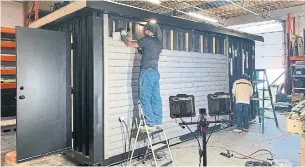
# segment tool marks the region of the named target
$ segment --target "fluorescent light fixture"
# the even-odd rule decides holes
[[[193,12],[189,12],[191,13],[186,13],[189,15],[193,17],[194,17],[204,20],[215,23],[218,22],[216,19],[211,18],[204,16],[201,15]]]
[[[161,4],[161,1],[159,0],[146,0],[149,2],[156,4]]]

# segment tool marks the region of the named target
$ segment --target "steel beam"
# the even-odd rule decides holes
[[[153,18],[155,19],[161,24],[189,30],[206,31],[211,32],[209,33],[222,34],[232,36],[239,37],[252,40],[260,41],[264,41],[263,37],[255,35],[244,33],[221,27],[218,27],[211,24],[204,23],[200,23],[187,20],[159,14],[139,9],[110,2],[104,1],[88,1],[87,3],[87,7],[94,9],[98,11],[105,11],[110,13],[114,13],[139,20],[145,20]]]

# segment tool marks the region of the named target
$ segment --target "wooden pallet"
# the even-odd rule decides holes
[[[7,132],[16,131],[16,118],[14,117],[11,117],[3,119],[1,121],[1,132]]]

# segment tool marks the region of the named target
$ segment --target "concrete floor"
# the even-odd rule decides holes
[[[219,154],[227,149],[244,154],[250,154],[259,149],[269,149],[273,154],[275,159],[284,159],[288,160],[298,167],[300,164],[300,135],[287,134],[285,128],[286,118],[289,113],[278,113],[278,118],[280,127],[276,128],[275,124],[273,119],[267,118],[265,120],[265,134],[261,133],[260,125],[256,123],[250,125],[250,132],[246,135],[241,135],[233,132],[229,129],[213,133],[208,144],[208,166],[244,166],[247,160],[243,160],[234,158],[227,158]],[[171,149],[173,153],[175,164],[177,166],[198,166],[198,152],[197,143],[194,139],[193,140],[174,146]],[[27,162],[22,165],[31,166],[39,166],[44,165],[53,166],[71,166],[75,165],[67,160],[61,155],[52,155]],[[2,134],[1,149],[1,158],[3,161],[3,156],[9,151],[15,148],[15,133],[11,133],[9,134]],[[263,152],[255,156],[256,159],[266,160],[270,155]],[[272,113],[267,113],[266,116],[272,117]],[[238,156],[237,154],[233,153],[234,155]],[[3,165],[2,161],[1,165]]]
[[[225,152],[224,148],[228,150],[232,150],[240,153],[248,155],[260,149],[266,149],[270,150],[273,154],[275,160],[281,160],[286,159],[293,163],[294,165],[299,166],[300,164],[300,136],[293,134],[287,134],[285,129],[286,125],[286,118],[289,113],[279,113],[278,116],[280,127],[278,128],[275,126],[274,119],[265,119],[265,132],[263,135],[261,132],[260,124],[256,123],[250,125],[250,132],[246,135],[242,135],[226,130],[218,132],[212,135],[207,147],[208,153],[207,157],[209,166],[244,166],[247,160],[243,160],[234,158],[227,158],[218,154]],[[197,146],[195,141],[193,140],[173,147],[172,149],[174,153],[175,164],[181,166],[197,166],[199,161],[198,160],[198,151],[197,147],[188,148],[186,147],[193,146]],[[270,156],[267,152],[263,152],[258,154],[255,158],[263,160],[267,160]],[[271,113],[265,114],[271,117]],[[239,155],[232,153],[237,156]]]

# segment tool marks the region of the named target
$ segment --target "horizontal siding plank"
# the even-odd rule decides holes
[[[194,82],[200,82],[204,84],[207,82],[222,82],[226,82],[227,78],[228,77],[222,76],[224,77],[218,77],[216,78],[212,81],[207,77],[201,78],[176,78],[160,79],[160,85],[171,84],[180,84]],[[111,81],[109,87],[116,87],[137,86],[138,84],[138,80],[136,79],[132,80],[119,80]]]
[[[194,87],[174,87],[167,87],[163,85],[163,87],[161,87],[161,96],[163,91],[175,91],[175,89],[185,92],[191,92],[193,93],[199,91],[206,91],[210,89],[215,90],[219,89],[222,86],[226,86],[226,85],[222,83],[218,83],[217,85],[207,84],[210,82],[208,82],[204,85],[202,85]],[[138,86],[134,86],[130,87],[125,87],[109,88],[109,93],[112,94],[116,94],[129,93],[134,92],[132,93],[137,93],[138,91]],[[206,87],[209,86],[211,87]]]
[[[160,76],[160,80],[164,79],[177,78],[191,78],[206,77],[210,77],[208,78],[204,78],[207,79],[217,79],[217,77],[226,77],[226,74],[224,73],[218,72],[220,73],[213,73],[201,72],[203,73],[197,72],[191,72],[189,73],[161,73]],[[133,80],[138,79],[139,75],[139,73],[129,73],[125,74],[117,74],[109,75],[109,79],[110,81],[125,80]]]
[[[171,62],[180,63],[215,63],[226,64],[227,62],[226,57],[222,57],[218,59],[215,59],[215,55],[211,56],[204,56],[199,58],[195,58],[186,56],[181,57],[177,57],[162,55],[162,52],[159,59],[159,63]],[[123,53],[109,53],[109,60],[125,60],[140,61],[141,59],[141,55],[137,54]]]
[[[203,67],[202,63],[196,63],[191,62],[191,63],[186,62],[182,63],[164,62],[160,62],[159,65],[159,69],[166,68],[186,68],[190,69],[195,68],[215,68],[226,67],[226,63],[224,62],[217,62],[211,63],[213,62],[206,63]],[[136,67],[140,67],[141,63],[140,60],[109,60],[108,62],[108,66],[111,67],[129,67],[133,66]]]
[[[206,73],[225,73],[227,69],[223,68],[223,66],[215,66],[212,64],[210,65],[214,67],[209,68],[205,67],[172,67],[165,65],[159,66],[159,71],[161,75],[165,73]],[[109,67],[109,74],[124,74],[139,73],[140,71],[140,67],[138,66],[126,66],[128,65],[124,66]]]
[[[169,90],[170,92],[161,91],[161,95],[163,103],[163,104],[167,104],[168,100],[170,96],[174,96],[182,92],[186,94],[190,94],[194,95],[196,100],[199,99],[204,101],[208,94],[212,94],[216,92],[225,92],[225,88],[221,89],[213,90],[209,90],[202,92],[196,91],[192,92],[180,91],[180,89],[175,90],[177,91],[171,90]],[[128,105],[132,106],[135,104],[130,102],[134,101],[138,101],[138,93],[131,95],[118,94],[114,94],[110,95],[111,100],[109,100],[109,103],[116,102],[114,103],[119,103],[122,101],[127,101],[127,100],[131,103]],[[204,97],[204,99],[200,99],[203,97]],[[120,107],[118,106],[117,106],[115,107]],[[115,108],[114,106],[113,108]]]

